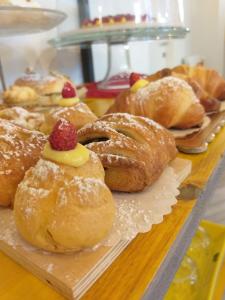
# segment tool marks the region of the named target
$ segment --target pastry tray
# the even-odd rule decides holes
[[[85,292],[90,288],[100,276],[129,244],[132,240],[121,240],[117,242],[112,246],[107,246],[101,245],[93,251],[88,250],[73,254],[68,255],[62,254],[51,254],[47,252],[39,250],[29,245],[21,239],[16,229],[13,213],[12,209],[0,209],[0,225],[1,229],[0,236],[0,250],[38,277],[43,281],[69,299],[80,299]],[[172,206],[176,204],[177,200],[172,204],[167,207],[168,199],[162,198],[159,202],[154,201],[152,211],[152,224],[158,224],[163,221],[163,217],[172,211]],[[179,184],[191,173],[191,161],[177,158],[171,164],[177,178]],[[129,199],[135,198],[138,194],[129,194]],[[144,196],[142,192],[138,197],[143,198]],[[148,199],[151,198],[148,191]],[[170,197],[170,192],[168,192],[168,198]],[[161,205],[158,204],[162,201]]]
[[[190,154],[194,154],[201,153],[207,151],[208,147],[209,144],[213,141],[217,134],[225,124],[225,111],[214,114],[210,115],[209,116],[209,117],[211,121],[209,125],[205,128],[184,138],[177,138],[176,141],[177,148],[182,152]]]

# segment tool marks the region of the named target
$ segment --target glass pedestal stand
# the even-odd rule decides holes
[[[119,43],[117,44],[108,44],[108,54],[107,52],[108,57],[107,72],[105,78],[98,85],[99,89],[124,89],[128,87],[129,76],[132,71],[130,55],[130,48],[128,43],[121,44]]]
[[[37,33],[40,33],[52,29],[57,26],[61,23],[67,18],[66,14],[62,12],[57,10],[37,8],[22,7],[12,6],[0,6],[0,37],[6,37]],[[5,90],[6,86],[3,69],[2,60],[0,54],[0,78],[2,89]]]
[[[6,85],[4,75],[2,64],[1,60],[1,56],[0,59],[0,79],[2,87],[2,90],[5,91],[6,89]]]
[[[131,71],[131,66],[128,42],[131,41],[148,40],[179,39],[184,38],[189,31],[189,29],[181,26],[167,26],[161,27],[146,25],[130,24],[132,25],[112,26],[88,29],[82,29],[68,32],[59,38],[48,41],[51,45],[57,48],[79,45],[83,47],[89,46],[95,43],[108,43],[108,69],[105,78],[97,85],[101,89],[125,89],[128,85],[129,74]],[[116,68],[116,70],[114,66],[120,66]]]

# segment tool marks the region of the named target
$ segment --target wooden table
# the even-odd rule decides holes
[[[192,160],[193,165],[193,169],[191,174],[182,185],[181,192],[181,199],[175,207],[170,215],[166,216],[163,223],[155,226],[149,233],[143,234],[139,234],[136,238],[90,289],[82,299],[117,300],[136,300],[141,298],[149,300],[161,300],[171,281],[179,265],[200,220],[202,211],[208,199],[209,199],[221,170],[225,167],[225,159],[222,159],[225,151],[225,128],[223,128],[205,154],[191,155],[179,154],[180,157]],[[30,299],[47,300],[59,300],[65,299],[52,289],[37,279],[31,274],[15,263],[4,254],[0,253],[0,300],[26,300]]]

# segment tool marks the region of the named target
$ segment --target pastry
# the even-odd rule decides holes
[[[43,133],[48,134],[51,132],[54,126],[59,119],[65,119],[72,123],[78,129],[79,129],[88,123],[94,122],[97,118],[92,112],[86,104],[81,102],[77,96],[76,91],[73,86],[68,83],[66,83],[62,92],[62,96],[58,103],[59,107],[53,108],[48,112],[46,112],[45,116],[45,120],[40,128]]]
[[[108,112],[125,112],[136,115],[150,118],[167,128],[186,129],[202,125],[205,115],[204,108],[199,102],[191,87],[184,80],[170,76],[150,83],[146,80],[142,79],[136,81],[129,90],[122,92],[115,101],[114,105],[110,108]]]
[[[177,152],[174,139],[171,133],[155,122],[147,118],[134,116],[124,113],[113,114],[105,115],[94,123],[86,125],[78,131],[78,140],[89,149],[97,153],[105,169],[106,174],[105,179],[106,183],[111,190],[127,192],[133,192],[140,191],[154,183],[159,177],[168,163],[175,158]]]
[[[0,183],[0,206],[9,206],[12,202],[18,185],[23,178],[26,171],[37,162],[46,140],[45,136],[41,133],[34,131],[28,130],[16,125],[11,122],[6,120],[0,119]]]
[[[12,86],[7,90],[3,93],[3,98],[6,103],[10,105],[17,105],[29,107],[38,106],[45,106],[43,107],[53,106],[57,105],[59,99],[61,99],[61,93],[64,86],[66,82],[70,82],[71,85],[73,85],[71,81],[66,77],[62,75],[55,73],[51,73],[47,76],[41,76],[40,74],[29,72],[22,77],[16,80],[13,86]]]
[[[189,78],[191,78],[197,81],[200,86],[208,93],[210,97],[215,98],[222,101],[225,100],[225,79],[215,70],[207,68],[201,65],[198,65],[193,67],[186,65],[181,65],[174,68],[173,71],[174,72],[178,74],[185,75]]]
[[[154,81],[167,76],[172,76],[180,78],[184,80],[189,84],[190,84],[197,96],[201,103],[204,107],[207,113],[219,112],[221,104],[220,101],[225,99],[225,80],[214,70],[205,68],[204,66],[198,65],[193,67],[186,65],[181,65],[171,69],[164,69],[158,72],[147,77],[147,81]]]
[[[77,143],[77,138],[74,126],[66,120],[59,120],[55,126],[44,149],[41,159],[26,174],[24,179],[18,187],[15,199],[14,209],[17,228],[24,239],[39,248],[53,252],[61,252],[61,253],[78,251],[87,248],[93,247],[106,237],[112,227],[115,215],[115,207],[111,192],[104,183],[104,170],[96,154],[90,151],[83,146]]]
[[[110,15],[102,17],[102,18],[86,19],[82,22],[82,27],[85,28],[92,28],[102,26],[121,25],[128,24],[138,25],[137,24],[135,16],[136,15],[129,14],[119,14],[114,16]],[[144,24],[146,24],[150,19],[151,18],[147,15],[145,14],[141,16],[140,15],[140,19],[138,15],[138,22]]]
[[[26,107],[38,105],[38,99],[39,97],[37,93],[33,88],[26,86],[20,86],[14,85],[10,87],[5,91],[4,90],[3,96],[4,102],[9,105],[18,105]]]
[[[27,129],[34,130],[39,130],[40,125],[43,123],[44,119],[44,115],[40,113],[32,113],[21,107],[9,107],[11,108],[7,108],[0,110],[0,118],[3,119],[8,120],[15,124]]]

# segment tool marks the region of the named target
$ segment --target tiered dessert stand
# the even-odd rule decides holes
[[[189,31],[188,28],[180,26],[162,26],[164,27],[151,26],[147,24],[131,24],[102,26],[90,28],[86,28],[70,32],[69,32],[54,40],[50,40],[50,44],[55,47],[65,47],[77,45],[81,45],[81,47],[87,47],[96,43],[105,43],[108,47],[108,68],[107,73],[103,81],[98,85],[102,89],[121,89],[126,88],[129,75],[132,69],[130,61],[129,41],[152,40],[157,40],[180,39],[184,38]],[[118,46],[120,46],[120,55],[118,55]]]

